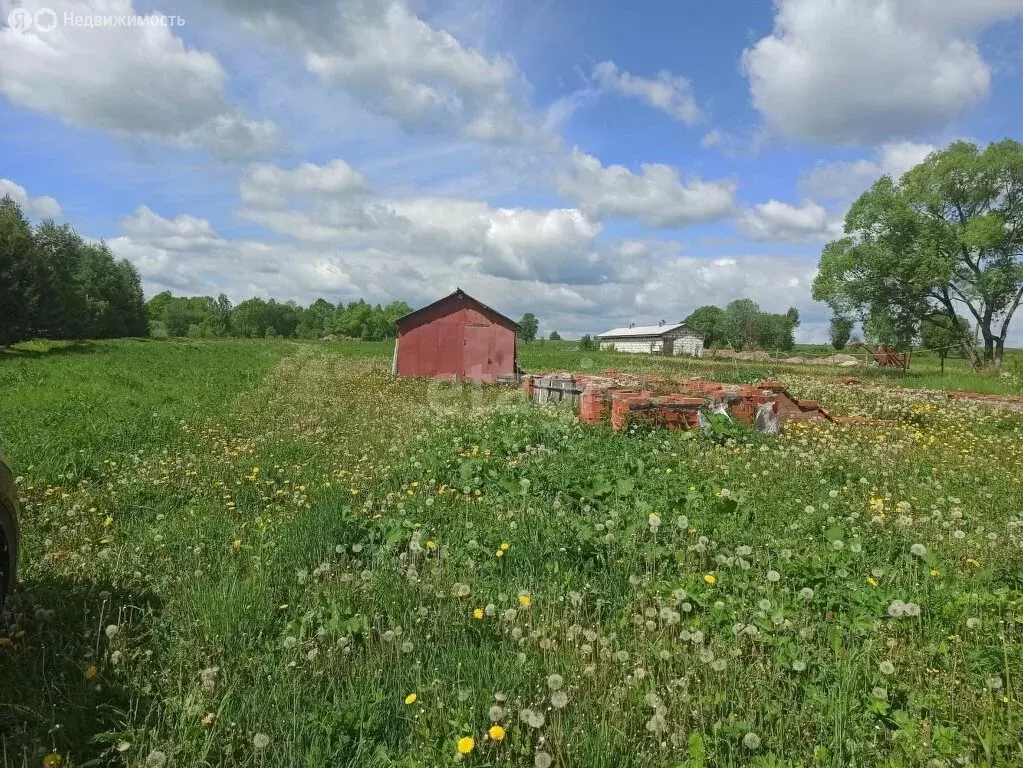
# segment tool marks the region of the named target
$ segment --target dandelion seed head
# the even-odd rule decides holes
[[[532,709],[527,708],[520,711],[520,720],[534,729],[542,728],[545,723],[545,717],[543,714]]]
[[[660,712],[655,712],[651,718],[646,722],[645,727],[650,733],[661,733],[666,729],[667,723],[664,715]]]
[[[211,693],[216,687],[219,671],[219,667],[207,667],[200,672],[200,677],[203,689]]]

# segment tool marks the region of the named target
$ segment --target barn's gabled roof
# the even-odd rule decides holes
[[[672,331],[685,328],[684,324],[663,324],[665,325],[643,326],[625,327],[613,329],[599,335],[598,338],[604,339],[609,338],[650,337],[658,337]]]
[[[479,308],[487,312],[495,315],[510,324],[513,328],[517,329],[518,325],[515,321],[464,292],[461,288],[457,288],[454,292],[435,301],[425,306],[404,315],[396,319],[396,324],[400,326],[407,324],[410,320],[423,313],[425,313],[441,304],[454,298],[465,300],[475,305]]]

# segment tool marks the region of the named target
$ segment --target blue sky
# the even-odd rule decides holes
[[[799,307],[803,340],[823,340],[829,312],[808,295],[822,246],[837,235],[850,202],[883,173],[899,175],[935,149],[961,137],[983,143],[1011,136],[1023,115],[1023,0],[786,0],[719,3],[586,0],[313,0],[300,4],[279,0],[152,3],[144,0],[0,0],[0,190],[16,197],[32,217],[70,221],[85,237],[102,238],[141,270],[146,291],[312,300],[405,300],[417,306],[459,286],[515,317],[529,310],[568,337],[625,324],[679,319],[697,306],[750,296],[770,311]],[[143,17],[143,25],[88,26],[74,19]],[[47,29],[45,8],[54,10],[57,24]],[[1011,340],[1023,343],[1019,321]]]

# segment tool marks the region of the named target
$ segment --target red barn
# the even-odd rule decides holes
[[[453,293],[396,320],[397,338],[392,371],[401,376],[455,379],[492,383],[499,379],[514,378],[517,371],[516,323],[457,288]]]

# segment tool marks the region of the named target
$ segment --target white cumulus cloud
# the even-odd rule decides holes
[[[173,219],[167,219],[157,214],[146,205],[141,205],[121,223],[122,230],[129,236],[169,250],[181,250],[204,247],[215,247],[223,242],[208,220],[183,213]]]
[[[579,202],[583,211],[594,217],[618,216],[636,218],[653,227],[677,227],[727,216],[733,210],[735,186],[729,181],[709,181],[693,178],[683,183],[675,169],[665,164],[643,164],[638,174],[621,165],[603,166],[597,158],[575,149],[569,160],[569,167],[557,178],[557,187],[563,195]]]
[[[359,0],[355,2],[294,3],[289,0],[268,0],[256,4],[235,0],[219,0],[220,4],[243,17],[249,26],[273,42],[284,42],[300,53],[306,68],[324,83],[344,88],[368,108],[391,117],[409,131],[455,134],[483,141],[510,142],[550,140],[539,121],[531,115],[527,104],[528,84],[512,58],[499,54],[492,54],[462,43],[453,34],[422,19],[405,0]]]
[[[737,226],[744,235],[758,241],[809,242],[828,240],[841,236],[842,231],[841,217],[830,213],[822,206],[810,200],[806,200],[797,206],[771,199],[744,211],[737,217]]]
[[[614,61],[608,60],[596,65],[593,72],[594,81],[603,89],[635,98],[655,108],[688,125],[697,124],[702,118],[702,113],[694,98],[690,81],[684,77],[672,74],[669,70],[662,70],[655,79],[639,76],[619,69]]]
[[[239,215],[272,231],[309,244],[337,244],[392,253],[410,263],[433,259],[476,269],[485,274],[516,280],[534,280],[544,282],[591,283],[611,278],[614,263],[594,242],[602,226],[576,208],[537,209],[493,206],[485,202],[463,198],[422,195],[386,196],[371,193],[362,175],[339,159],[322,166],[308,163],[292,171],[263,163],[249,170],[241,181],[241,197],[247,205]]]
[[[9,179],[0,178],[0,199],[9,197],[20,206],[23,212],[30,215],[35,215],[46,218],[55,218],[61,216],[62,210],[56,199],[50,196],[30,197],[24,187]]]
[[[985,99],[990,91],[991,69],[978,48],[977,37],[985,26],[1023,13],[1021,0],[987,0],[976,4],[952,0],[777,0],[774,30],[744,52],[743,60],[754,104],[773,130],[788,138],[827,143],[870,144],[917,135],[921,131],[944,125],[969,107]]]
[[[63,23],[64,16],[139,16],[130,0],[0,0],[0,18],[19,7],[34,13],[45,7],[53,10],[59,22],[52,30],[0,28],[0,91],[14,104],[54,115],[67,123],[104,130],[129,138],[153,140],[184,148],[205,148],[223,157],[243,156],[268,149],[277,142],[279,131],[273,123],[251,119],[227,98],[227,74],[213,54],[188,47],[169,25],[109,26],[77,26]]]
[[[897,180],[907,171],[924,160],[936,147],[930,144],[902,141],[882,145],[876,152],[875,158],[844,162],[819,164],[803,174],[800,180],[800,187],[806,195],[818,199],[853,200],[868,189],[881,175],[888,175]]]
[[[249,168],[240,182],[240,192],[243,202],[251,206],[272,208],[284,206],[289,199],[297,195],[308,195],[334,197],[343,197],[368,191],[369,185],[364,176],[341,159],[336,159],[322,166],[311,163],[305,163],[290,171],[271,164],[258,164]]]

